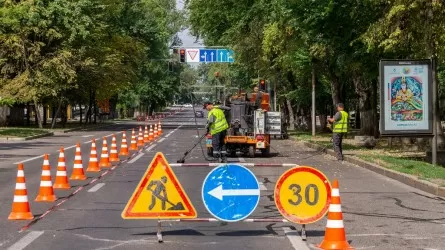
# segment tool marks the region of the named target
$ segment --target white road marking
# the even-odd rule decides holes
[[[244,158],[240,157],[239,158],[239,162],[246,162],[246,160]]]
[[[310,250],[310,249],[306,243],[305,244],[301,237],[298,233],[298,231],[292,230],[291,229],[287,227],[283,227],[283,230],[285,234],[291,243],[294,248],[294,249],[299,250]]]
[[[76,145],[74,145],[70,146],[63,149],[66,150],[76,147]],[[56,152],[60,152],[60,150],[59,150]]]
[[[105,185],[105,183],[99,183],[97,184],[87,191],[90,192],[95,192],[97,191]]]
[[[95,135],[85,135],[83,136],[80,137],[86,138],[94,136]]]
[[[267,188],[264,184],[263,182],[258,182],[260,189],[261,190],[267,190]]]
[[[45,155],[41,155],[39,156],[38,156],[31,158],[21,161],[14,163],[12,164],[16,164],[28,162],[42,157]]]
[[[88,144],[92,142],[92,140],[85,142],[84,143],[84,144]]]
[[[21,250],[25,248],[36,239],[45,232],[43,231],[32,231],[22,238],[17,242],[8,248],[8,250]]]
[[[158,143],[164,142],[163,141],[167,138],[163,138],[159,140]]]
[[[152,145],[148,148],[145,150],[148,152],[156,146],[158,144],[154,144]]]
[[[129,163],[133,163],[137,161],[139,159],[145,154],[143,153],[140,154],[128,162]]]

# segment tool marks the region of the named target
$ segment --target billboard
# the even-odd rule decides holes
[[[380,109],[380,134],[383,136],[433,135],[432,93],[433,89],[431,69],[431,60],[380,60],[380,92],[381,96]]]

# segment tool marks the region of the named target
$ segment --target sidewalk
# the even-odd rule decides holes
[[[365,168],[372,171],[382,175],[398,181],[410,186],[434,195],[445,197],[445,191],[444,180],[440,179],[436,180],[439,184],[434,183],[430,181],[424,180],[415,175],[407,174],[392,170],[379,164],[364,160],[359,158],[358,155],[362,156],[366,155],[366,150],[354,147],[350,145],[344,145],[344,161],[351,163],[360,167]],[[301,140],[293,136],[289,137],[295,141],[304,146],[321,152],[322,153],[330,155],[334,157],[337,156],[332,148],[332,142],[310,142],[306,140]],[[372,155],[368,155],[368,157],[363,158],[369,158],[374,160]]]

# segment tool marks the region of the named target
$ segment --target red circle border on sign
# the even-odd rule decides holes
[[[329,206],[331,202],[331,193],[332,189],[329,181],[325,175],[316,169],[311,167],[305,166],[301,166],[299,167],[295,167],[285,172],[278,180],[274,191],[274,195],[275,203],[280,213],[287,219],[292,222],[299,224],[306,224],[313,223],[319,220],[328,212]],[[282,185],[287,178],[293,174],[297,172],[302,172],[302,171],[311,173],[315,175],[320,178],[323,182],[327,191],[327,201],[322,211],[317,215],[310,218],[304,219],[299,219],[294,215],[288,214],[284,209],[281,203],[280,198],[280,189]]]

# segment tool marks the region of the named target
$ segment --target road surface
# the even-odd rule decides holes
[[[99,173],[87,173],[88,179],[84,181],[70,181],[72,188],[65,191],[55,190],[58,200],[50,203],[33,202],[38,192],[44,153],[50,154],[51,174],[54,183],[59,147],[64,146],[68,172],[71,176],[76,141],[81,143],[83,165],[86,170],[90,153],[91,139],[96,138],[100,156],[103,135],[108,137],[108,147],[112,146],[110,134],[116,134],[119,150],[123,131],[127,132],[127,138],[131,139],[131,130],[146,123],[122,121],[114,125],[90,131],[78,131],[24,142],[0,143],[0,200],[0,249],[220,249],[312,249],[322,241],[325,233],[326,217],[315,223],[307,225],[307,241],[302,241],[299,232],[301,225],[284,222],[162,222],[163,244],[157,241],[157,220],[123,220],[120,215],[156,152],[162,152],[170,163],[175,163],[204,131],[205,119],[199,118],[195,121],[191,107],[163,120],[164,131],[162,136],[126,161],[109,170],[103,170]],[[423,192],[348,163],[340,164],[329,157],[304,147],[291,140],[273,140],[272,156],[268,158],[245,158],[241,155],[235,158],[229,158],[229,162],[249,163],[293,163],[302,166],[311,166],[320,170],[331,180],[339,179],[343,214],[347,240],[357,249],[445,249],[445,200]],[[249,218],[264,219],[283,219],[273,200],[273,192],[277,179],[290,167],[249,167],[260,183],[261,197],[258,206]],[[201,196],[202,182],[213,167],[173,167],[175,173],[198,213],[198,218],[213,218],[205,208]],[[17,171],[17,164],[24,161],[26,182],[32,212],[35,217],[33,221],[12,221],[7,219],[11,209]],[[207,163],[199,146],[186,158],[186,163]]]

